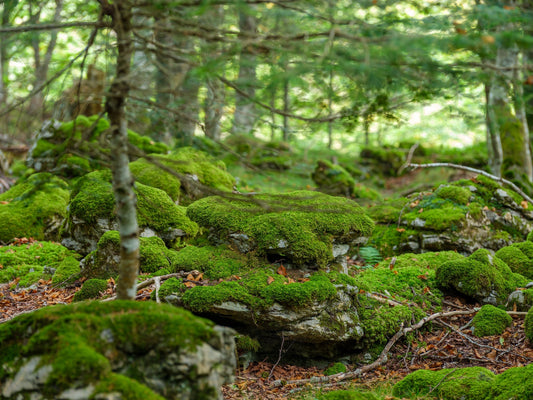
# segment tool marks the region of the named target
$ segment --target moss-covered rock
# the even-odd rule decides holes
[[[61,179],[47,173],[38,173],[18,181],[16,185],[10,188],[7,192],[0,194],[0,238],[0,242],[9,242],[15,238],[30,237],[39,240],[56,240],[61,222],[67,214],[67,206],[69,198],[68,184]]]
[[[533,347],[533,305],[529,310],[527,316],[526,314],[525,323],[525,334],[530,343],[531,347]]]
[[[494,381],[494,375],[490,370],[480,367],[469,367],[471,368],[451,369],[444,369],[437,371],[423,370],[419,370],[410,374],[398,383],[394,385],[393,394],[399,397],[426,396],[446,400],[484,400],[492,397],[486,397],[492,386]]]
[[[75,280],[80,276],[80,261],[74,257],[71,256],[67,257],[58,265],[52,278],[52,284],[57,285],[62,285],[68,283],[70,283]]]
[[[84,282],[80,290],[74,294],[73,302],[91,299],[96,299],[100,297],[102,292],[106,291],[108,284],[106,280],[100,279],[89,279]]]
[[[118,229],[115,212],[115,203],[111,180],[111,174],[109,170],[103,170],[90,173],[79,179],[72,192],[68,216],[62,228],[62,244],[83,254],[87,254],[96,249],[96,245],[101,236],[107,231]],[[172,245],[178,238],[195,236],[198,230],[198,226],[186,217],[184,208],[176,205],[163,190],[137,183],[134,188],[137,198],[137,217],[141,235],[150,236],[156,235],[162,238],[168,245]]]
[[[141,400],[219,398],[219,386],[230,381],[235,366],[233,338],[229,330],[222,328],[215,328],[211,322],[195,317],[188,312],[174,307],[147,302],[114,301],[105,303],[96,302],[48,307],[16,318],[0,325],[0,382],[3,396],[7,398],[67,398],[67,393],[76,393],[77,398],[92,398],[98,394],[135,400]]]
[[[512,324],[512,317],[503,310],[486,303],[479,311],[478,311],[472,321],[473,331],[474,335],[481,337],[483,336],[500,335],[503,333],[506,328]]]
[[[361,163],[370,167],[381,175],[389,177],[398,175],[398,171],[405,161],[406,152],[399,149],[389,148],[366,147],[361,150],[360,157]]]
[[[526,365],[528,366],[510,368],[501,374],[497,375],[492,384],[490,392],[487,397],[490,399],[499,400],[514,400],[529,399],[533,398],[533,364]]]
[[[510,267],[513,272],[520,274],[533,281],[533,242],[529,241],[517,243],[509,246],[502,248],[495,253],[495,256],[501,259]]]
[[[436,277],[438,284],[442,289],[447,290],[453,289],[463,294],[473,298],[483,303],[498,304],[504,304],[509,294],[517,288],[525,285],[527,281],[523,276],[513,273],[507,264],[500,259],[491,255],[486,249],[480,249],[467,258],[452,261],[444,263],[437,269]]]
[[[106,119],[96,115],[89,117],[81,115],[74,120],[62,123],[57,121],[47,121],[38,133],[28,154],[27,165],[39,172],[52,172],[57,175],[69,178],[82,176],[91,171],[102,168],[111,155],[105,133],[109,127],[109,123]],[[155,142],[149,138],[128,130],[128,136],[130,143],[147,153],[166,153],[170,150],[165,144]],[[77,154],[83,154],[82,158]]]
[[[358,236],[370,234],[373,228],[373,222],[356,203],[348,199],[333,197],[316,192],[299,191],[291,193],[276,195],[257,195],[253,197],[238,195],[223,197],[216,196],[199,200],[187,208],[187,215],[194,221],[203,226],[210,228],[214,234],[223,240],[231,240],[242,253],[257,249],[260,254],[272,254],[279,259],[286,258],[297,265],[314,264],[322,267],[333,260],[332,245],[334,239],[336,243],[349,242]]]

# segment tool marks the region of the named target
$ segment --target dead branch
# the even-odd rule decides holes
[[[386,363],[388,358],[387,356],[389,351],[400,338],[408,333],[419,329],[428,322],[440,318],[458,315],[468,315],[476,313],[479,309],[475,308],[471,310],[444,312],[436,313],[425,317],[415,324],[404,328],[402,324],[400,328],[391,339],[390,339],[377,359],[372,363],[348,372],[331,375],[330,376],[314,377],[306,379],[287,381],[276,380],[271,384],[275,387],[286,385],[293,385],[300,386],[309,383],[337,382],[353,378],[359,376],[380,366]]]
[[[526,194],[517,186],[512,182],[505,179],[488,173],[482,170],[477,169],[461,165],[449,163],[438,163],[418,164],[414,164],[410,163],[405,166],[413,169],[422,168],[447,167],[462,170],[479,174],[505,185],[509,186],[526,200],[533,205],[533,200]]]
[[[34,31],[51,30],[55,30],[76,27],[76,28],[83,27],[89,27],[98,29],[105,28],[111,28],[110,24],[101,21],[93,22],[80,21],[74,22],[41,24],[9,27],[0,28],[0,34],[7,33],[16,33]]]

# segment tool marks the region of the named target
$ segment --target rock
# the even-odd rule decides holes
[[[147,302],[135,302],[115,301],[106,303],[96,302],[62,306],[47,307],[32,313],[22,315],[3,324],[3,339],[0,343],[0,352],[3,356],[2,373],[0,380],[2,398],[15,400],[21,398],[42,399],[124,399],[143,398],[148,400],[165,399],[191,400],[200,398],[222,400],[221,385],[232,382],[235,364],[234,332],[228,328],[216,327],[209,321],[193,316],[188,312],[174,307]],[[29,323],[35,329],[26,329]]]
[[[519,311],[526,312],[533,306],[533,288],[527,288],[527,285],[525,290],[516,290],[512,292],[509,296],[507,301],[506,308]]]

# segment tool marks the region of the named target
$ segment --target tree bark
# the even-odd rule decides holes
[[[212,79],[208,79],[206,83],[207,89],[207,94],[204,105],[205,119],[204,121],[205,125],[205,135],[213,140],[218,141],[221,139],[221,118],[222,118],[225,100],[225,87],[220,80],[214,78]]]
[[[99,0],[105,12],[112,17],[113,27],[117,35],[118,51],[116,65],[116,75],[112,83],[107,97],[105,106],[110,122],[110,142],[112,158],[111,166],[113,178],[113,183],[121,243],[120,248],[120,262],[119,266],[120,274],[117,290],[117,299],[134,299],[136,294],[136,282],[139,264],[139,250],[138,227],[136,215],[136,198],[133,189],[133,179],[129,169],[127,123],[125,112],[125,104],[130,88],[130,68],[133,51],[132,32],[131,22],[132,18],[131,10],[132,6],[129,0],[116,0],[110,5],[107,0]]]
[[[255,105],[250,99],[255,96],[256,73],[256,66],[257,62],[256,57],[250,49],[244,39],[239,61],[239,73],[237,83],[243,94],[237,92],[235,96],[235,106],[234,119],[232,129],[232,134],[252,134],[256,118]],[[239,14],[239,24],[240,32],[246,36],[246,34],[255,35],[257,28],[257,21],[256,17],[252,15],[248,15],[241,11]]]

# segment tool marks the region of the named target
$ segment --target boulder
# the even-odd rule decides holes
[[[171,306],[145,302],[114,301],[105,303],[95,302],[47,307],[32,313],[22,315],[0,325],[0,351],[2,362],[0,373],[1,397],[7,399],[86,399],[90,398],[109,399],[153,400],[168,399],[184,400],[205,399],[222,400],[221,385],[232,381],[236,364],[233,331],[227,328],[218,327],[209,321],[193,316],[188,312]]]

